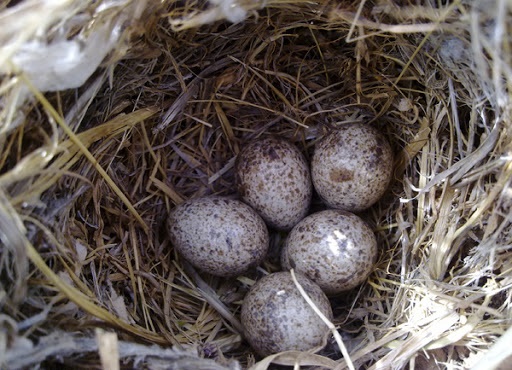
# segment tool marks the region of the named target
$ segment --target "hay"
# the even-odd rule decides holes
[[[284,235],[273,235],[273,250],[259,271],[229,281],[198,274],[174,252],[165,232],[166,215],[177,203],[206,194],[233,195],[233,161],[244,141],[270,133],[289,138],[309,155],[315,143],[328,129],[347,122],[364,121],[377,126],[392,140],[397,155],[395,181],[388,195],[363,215],[373,226],[382,248],[376,270],[359,290],[332,300],[337,327],[355,368],[386,369],[483,366],[493,353],[503,350],[502,363],[512,352],[497,339],[510,329],[512,320],[512,188],[511,99],[512,80],[511,3],[504,0],[435,2],[389,1],[179,1],[59,2],[26,0],[21,2],[0,1],[0,305],[1,309],[0,362],[5,368],[71,366],[144,366],[150,368],[268,368],[272,363],[342,369],[347,367],[334,341],[316,353],[286,352],[258,361],[241,337],[238,313],[244,294],[259,274],[279,269],[275,253]],[[115,346],[109,359],[102,343]]]

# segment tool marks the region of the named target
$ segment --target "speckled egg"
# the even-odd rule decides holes
[[[241,199],[255,209],[267,223],[270,227],[280,230],[289,230],[307,214],[312,196],[312,186],[309,166],[304,156],[297,147],[287,140],[274,137],[268,137],[247,143],[238,155],[235,165],[236,183]]]
[[[263,220],[252,208],[240,201],[214,196],[189,200],[177,206],[169,215],[168,228],[171,242],[180,254],[194,266],[213,275],[225,277],[236,276],[260,264],[267,252],[269,244],[269,236],[267,228]]]
[[[321,345],[329,330],[327,326],[308,304],[295,285],[290,272],[278,272],[266,276],[254,284],[243,301],[241,313],[241,319],[244,326],[244,333],[247,340],[256,352],[263,356],[289,350],[306,351]],[[315,304],[328,319],[332,320],[332,312],[329,301],[318,285],[300,273],[296,273],[297,280]]]
[[[331,208],[342,209],[354,212],[363,210],[374,204],[385,192],[389,185],[392,176],[393,154],[389,143],[381,133],[371,126],[360,123],[352,123],[343,125],[328,134],[316,145],[311,164],[311,172],[313,184],[316,190],[325,203]]]
[[[281,253],[281,263],[284,270],[292,268],[296,271],[303,273],[319,285],[326,294],[333,295],[352,289],[365,281],[373,269],[377,256],[377,242],[374,234],[368,225],[359,217],[346,211],[338,210],[325,210],[308,216],[291,230],[286,240]]]

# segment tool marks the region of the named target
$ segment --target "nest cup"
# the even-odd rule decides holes
[[[330,368],[422,369],[448,366],[452,368],[497,369],[510,355],[512,304],[512,198],[511,95],[512,80],[511,3],[504,1],[322,1],[122,1],[114,4],[101,1],[37,2],[0,1],[0,322],[0,365],[7,368],[94,366],[112,369],[128,367],[198,369],[272,368],[273,364]],[[373,228],[379,242],[379,259],[367,282],[343,296],[331,299],[335,326],[345,346],[327,337],[325,347],[308,353],[286,352],[261,360],[242,339],[239,317],[241,301],[251,285],[265,273],[280,270],[276,254],[286,234],[272,233],[272,251],[259,269],[229,280],[212,277],[192,269],[172,248],[166,230],[167,215],[178,203],[205,195],[234,195],[234,159],[246,141],[271,134],[290,139],[308,156],[325,133],[349,122],[363,122],[379,129],[391,142],[396,156],[393,182],[384,198],[361,215]],[[312,209],[323,207],[317,199]]]

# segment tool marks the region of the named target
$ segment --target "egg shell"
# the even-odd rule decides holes
[[[219,197],[206,197],[189,200],[179,205],[169,214],[168,227],[171,242],[180,254],[194,266],[213,275],[225,277],[236,276],[260,264],[267,252],[269,244],[269,235],[265,223],[255,211],[241,201]]]
[[[237,189],[241,199],[255,209],[267,223],[270,227],[280,230],[289,230],[304,217],[308,212],[312,196],[312,186],[309,166],[304,156],[295,145],[284,139],[273,137],[267,137],[246,144],[237,157],[235,168]]]
[[[374,128],[368,125],[360,123],[352,123],[343,125],[328,134],[316,144],[311,164],[311,172],[313,184],[318,194],[329,207],[356,212],[368,208],[381,198],[387,189],[392,178],[393,156],[391,146],[385,137]]]
[[[333,295],[349,290],[363,283],[374,268],[378,252],[376,238],[370,227],[359,217],[346,211],[338,210],[325,210],[308,216],[304,219],[291,230],[284,244],[281,254],[281,260],[282,268],[287,270],[291,268],[298,272],[303,273],[319,285],[326,294]]]
[[[241,319],[244,326],[244,333],[247,340],[255,351],[260,355],[265,356],[283,351],[291,350],[306,351],[321,345],[324,338],[329,331],[327,326],[308,304],[295,285],[290,272],[278,272],[266,276],[255,283],[247,294],[242,304]],[[333,316],[329,300],[319,287],[309,279],[300,273],[296,273],[297,280],[321,312],[331,321]]]

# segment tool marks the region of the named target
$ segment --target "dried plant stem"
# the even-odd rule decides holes
[[[125,204],[129,211],[135,218],[146,232],[148,231],[148,226],[126,196],[101,166],[88,149],[83,144],[64,121],[55,109],[47,100],[42,93],[33,86],[30,81],[25,79],[25,83],[30,87],[33,94],[43,105],[46,109],[67,135],[80,150],[83,155],[87,158],[109,185],[122,202]],[[147,109],[147,118],[151,117],[156,111],[151,109]]]

